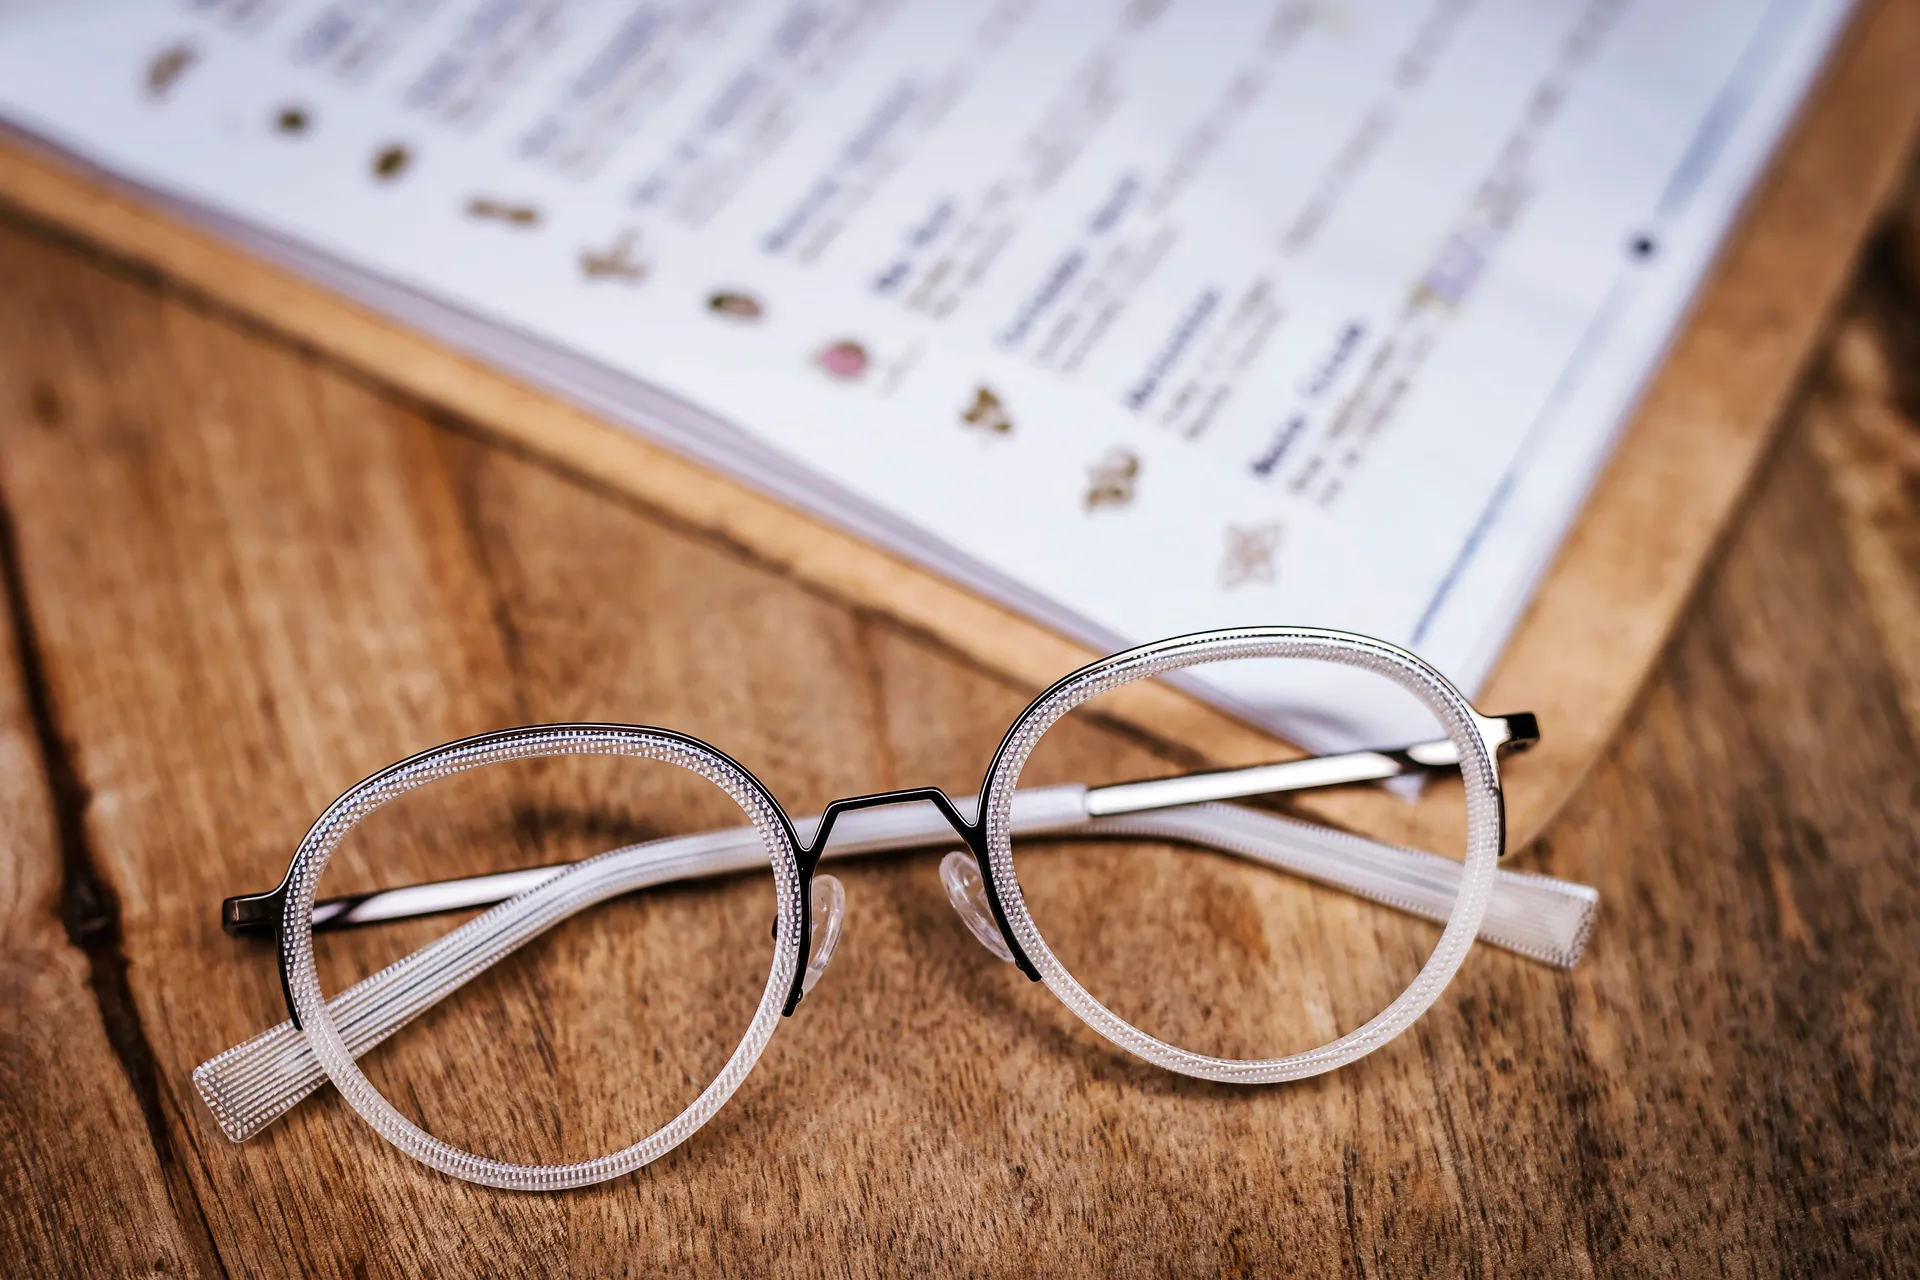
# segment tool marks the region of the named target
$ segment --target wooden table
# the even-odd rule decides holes
[[[1359,1065],[1305,1084],[1237,1093],[1194,1085],[1124,1059],[988,960],[955,924],[924,859],[849,868],[854,920],[835,967],[721,1118],[660,1164],[596,1189],[549,1198],[490,1192],[429,1173],[394,1153],[329,1093],[244,1147],[218,1136],[188,1082],[193,1064],[283,1016],[271,958],[219,933],[219,898],[272,883],[305,825],[347,782],[422,745],[506,723],[592,716],[674,724],[726,743],[799,812],[831,796],[924,779],[964,790],[1025,696],[932,643],[797,584],[741,552],[434,414],[34,223],[0,214],[0,974],[0,1271],[18,1275],[156,1272],[724,1272],[1653,1274],[1904,1271],[1920,1264],[1920,435],[1920,197],[1885,232],[1759,486],[1618,741],[1525,864],[1599,887],[1604,910],[1587,959],[1568,976],[1483,948],[1415,1030]],[[1115,735],[1086,748],[1113,763],[1143,749]]]

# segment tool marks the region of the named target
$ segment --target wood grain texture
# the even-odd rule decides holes
[[[433,1175],[394,1153],[331,1095],[309,1102],[253,1144],[229,1146],[202,1116],[187,1077],[195,1063],[282,1016],[271,957],[218,932],[218,899],[272,882],[310,819],[348,782],[422,745],[506,723],[587,715],[671,723],[725,744],[797,811],[841,793],[927,781],[966,790],[1027,689],[894,622],[804,583],[720,538],[495,443],[31,223],[0,220],[0,495],[13,641],[0,648],[0,816],[7,1043],[0,1270],[16,1273],[647,1274],[672,1268],[726,1274],[1900,1274],[1920,1265],[1920,725],[1912,702],[1920,501],[1897,467],[1912,446],[1920,307],[1898,231],[1877,249],[1830,370],[1812,384],[1746,511],[1617,740],[1528,862],[1600,888],[1605,910],[1588,958],[1571,976],[1478,950],[1434,1012],[1388,1049],[1327,1079],[1251,1092],[1196,1085],[1123,1058],[974,946],[941,898],[929,858],[848,866],[850,931],[832,970],[719,1119],[658,1165],[601,1188],[551,1198],[497,1194]],[[622,952],[621,915],[609,909],[570,925],[565,944],[510,960],[500,979],[585,1011],[596,992],[568,985],[568,957]],[[1117,771],[1155,763],[1151,743],[1093,728],[1075,749]]]
[[[1495,711],[1532,710],[1556,727],[1539,749],[1513,767],[1526,784],[1509,803],[1515,843],[1529,842],[1562,806],[1613,735],[1752,474],[1868,231],[1889,196],[1920,123],[1920,0],[1864,0],[1816,90],[1704,287],[1697,307],[1490,677],[1480,700]],[[1097,655],[1023,617],[240,251],[66,163],[0,138],[0,199],[47,219],[493,434],[527,446],[698,530],[738,546],[786,575],[939,642],[1032,691]],[[1272,739],[1219,711],[1160,685],[1139,685],[1115,697],[1114,714],[1157,740],[1216,761],[1243,763],[1272,758]],[[1415,808],[1349,799],[1326,811],[1418,843],[1437,823]]]
[[[18,647],[15,624],[23,600],[16,577],[6,572],[8,614],[0,619],[0,902],[0,1134],[0,1225],[9,1269],[19,1274],[168,1272],[199,1270],[214,1262],[190,1187],[182,1177],[157,1095],[157,1070],[131,1002],[113,890],[100,881],[78,819],[83,806],[47,707],[38,655]],[[0,570],[16,564],[5,523],[0,525]]]

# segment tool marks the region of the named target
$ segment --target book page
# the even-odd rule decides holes
[[[1210,627],[1288,623],[1359,631],[1414,648],[1470,693],[1484,679],[1847,12],[1841,0],[1377,0],[1373,3],[1031,0],[965,6],[896,0],[675,4],[658,0],[80,0],[0,9],[0,117],[263,252],[1092,643],[1111,648]],[[1393,742],[1425,714],[1352,698],[1333,677],[1305,689],[1232,667],[1197,677],[1203,695],[1317,748]]]

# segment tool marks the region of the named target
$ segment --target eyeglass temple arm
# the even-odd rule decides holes
[[[1458,767],[1458,749],[1449,738],[1396,749],[1358,751],[1227,770],[1203,772],[1088,789],[1088,815],[1097,818],[1194,804],[1374,781]],[[1529,712],[1492,718],[1497,733],[1496,750],[1501,755],[1526,750],[1539,742],[1537,719]]]
[[[1458,750],[1449,738],[1396,749],[1356,751],[1234,769],[1201,772],[1086,789],[1084,818],[1105,818],[1217,801],[1363,783],[1457,767]],[[314,904],[313,930],[322,932],[495,905],[548,881],[572,864],[561,863],[326,899]],[[229,935],[272,939],[278,936],[284,901],[284,886],[269,892],[228,898],[222,904],[222,926]],[[1498,738],[1494,746],[1502,754],[1527,750],[1539,740],[1538,720],[1529,712],[1492,718]],[[916,821],[883,849],[905,849],[949,842],[953,833],[947,823]],[[855,838],[848,825],[873,826],[872,812],[862,821],[843,816],[830,856],[883,851]],[[803,840],[811,840],[819,819],[802,819],[796,825]],[[909,838],[922,826],[925,839]]]
[[[358,1057],[534,936],[601,901],[648,887],[766,866],[765,846],[751,827],[631,845],[572,865],[328,1000],[328,1009],[349,1052]],[[1162,839],[1219,850],[1438,922],[1450,918],[1464,870],[1457,861],[1226,803],[1193,805],[1151,813],[1095,818],[1085,816],[1083,787],[1063,785],[1018,792],[1010,818],[1015,834]],[[289,1020],[203,1063],[192,1075],[196,1087],[229,1139],[242,1142],[326,1082],[308,1038]],[[1478,938],[1547,964],[1570,969],[1583,953],[1598,905],[1595,890],[1548,876],[1497,870]],[[852,814],[829,856],[924,846],[939,815],[919,807]]]

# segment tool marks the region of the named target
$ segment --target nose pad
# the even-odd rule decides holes
[[[984,879],[974,858],[964,851],[955,850],[946,854],[940,865],[940,877],[950,902],[967,928],[986,949],[1003,961],[1013,964],[1014,958],[995,920],[986,891]]]
[[[810,992],[828,967],[840,939],[845,914],[846,896],[842,882],[832,875],[818,875],[811,882],[810,960],[802,979],[802,993]]]

